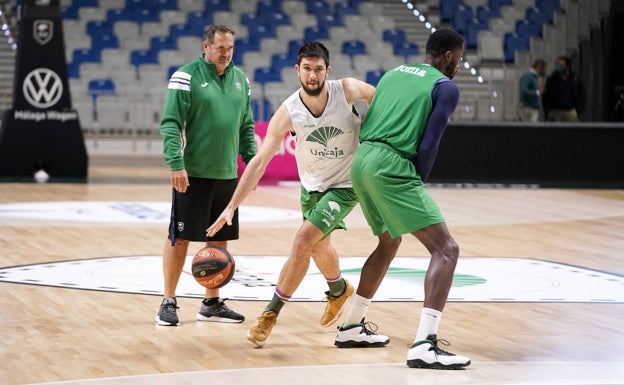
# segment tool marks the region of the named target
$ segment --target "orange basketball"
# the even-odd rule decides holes
[[[215,246],[201,248],[195,255],[192,262],[192,275],[199,284],[207,288],[215,289],[225,286],[232,278],[235,271],[235,263],[233,258],[226,249]]]

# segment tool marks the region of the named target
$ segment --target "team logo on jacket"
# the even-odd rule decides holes
[[[177,226],[178,231],[182,232],[183,231],[185,226],[184,227],[184,222],[179,222],[178,221]]]
[[[324,148],[313,148],[310,150],[311,154],[319,158],[339,159],[345,157],[344,151],[339,148],[334,144],[336,138],[345,133],[341,129],[331,126],[323,126],[314,131],[307,137],[306,141],[321,144]]]
[[[238,81],[236,83],[235,81],[235,86],[238,91],[242,91],[243,87],[242,88],[242,83]]]

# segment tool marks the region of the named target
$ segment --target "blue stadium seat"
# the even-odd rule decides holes
[[[206,0],[205,3],[205,10],[212,13],[214,12],[221,11],[230,11],[230,4],[229,0]]]
[[[134,21],[133,14],[128,8],[116,8],[107,10],[106,15],[107,13],[106,21],[111,24],[113,24],[118,21]]]
[[[193,11],[188,13],[187,18],[187,25],[189,29],[195,30],[199,32],[203,31],[204,27],[208,25],[213,24],[213,13],[206,11]]]
[[[500,8],[507,5],[512,5],[512,0],[489,0],[488,2],[488,6],[492,9],[497,10],[495,11],[500,11]]]
[[[526,10],[525,19],[530,22],[542,26],[545,24],[550,23],[551,19],[546,11],[543,11],[539,8],[535,7],[533,8],[529,8]]]
[[[79,7],[76,2],[73,2],[69,5],[62,5],[61,8],[61,13],[62,19],[70,19],[75,20],[79,18],[79,16],[78,11]]]
[[[258,0],[256,9],[258,14],[265,16],[275,13],[281,13],[281,8],[282,0]]]
[[[159,10],[152,8],[142,8],[140,9],[136,9],[132,12],[134,16],[134,20],[141,25],[146,22],[156,22],[160,21]]]
[[[384,74],[385,72],[382,70],[374,70],[372,71],[367,71],[365,81],[370,84],[376,87],[378,83],[381,78]]]
[[[92,48],[96,50],[101,50],[107,48],[119,48],[119,39],[113,34],[103,33],[105,34],[95,35],[91,36]]]
[[[241,39],[236,39],[235,43],[235,47],[233,57],[233,61],[235,65],[244,65],[244,60],[243,60],[245,52],[254,51],[259,51],[260,45],[258,41],[247,38],[239,38]]]
[[[317,16],[322,15],[331,14],[330,6],[329,3],[323,0],[306,0],[306,9],[309,14],[312,14]]]
[[[276,37],[276,30],[265,25],[256,25],[248,28],[249,40],[260,44],[260,41],[265,38],[272,38]]]
[[[330,14],[322,14],[317,15],[317,24],[321,29],[328,30],[333,27],[343,26],[343,25],[342,21],[337,19],[337,18]]]
[[[271,56],[271,67],[274,72],[281,73],[282,68],[293,67],[296,63],[296,55],[294,59],[287,53],[276,53]]]
[[[111,79],[94,79],[89,81],[88,86],[88,90],[91,95],[95,94],[98,95],[111,95],[115,93],[116,89],[114,81]]]
[[[153,7],[162,11],[163,10],[177,10],[178,8],[178,4],[177,0],[152,0],[153,2]]]
[[[408,57],[411,56],[415,56],[420,54],[418,45],[415,43],[406,42],[394,48],[394,55],[398,55],[403,57],[405,61],[408,61]]]
[[[113,28],[112,24],[107,21],[97,20],[91,20],[86,23],[86,31],[88,35],[92,36],[98,36],[106,34],[113,35]]]
[[[559,0],[536,0],[535,4],[537,8],[544,12],[548,15],[550,23],[551,21],[552,23],[554,16],[554,12],[560,10],[560,7]]]
[[[464,34],[468,23],[474,18],[473,11],[470,6],[465,6],[460,4],[455,10],[452,19],[452,23],[457,32]]]
[[[180,65],[173,65],[175,66],[170,66],[168,69],[168,77],[171,78],[171,76],[182,66]]]
[[[500,14],[499,10],[493,9],[486,5],[480,5],[479,7],[478,5],[476,12],[476,16],[479,20],[484,21],[487,23],[492,18],[498,17],[501,15]]]
[[[505,62],[510,63],[515,62],[515,51],[528,51],[530,47],[530,36],[525,36],[519,35],[514,32],[507,32],[504,37],[503,48],[504,50]]]
[[[304,39],[306,42],[313,41],[329,39],[329,31],[325,29],[321,28],[317,26],[309,26],[304,29]]]
[[[460,4],[462,4],[462,0],[439,0],[439,5],[440,21],[444,22],[449,23],[451,22],[455,11]]]
[[[542,35],[542,24],[537,25],[525,19],[516,21],[515,31],[518,35],[522,36],[535,37]]]
[[[344,17],[348,15],[357,15],[359,12],[357,6],[354,6],[348,3],[343,1],[344,2],[339,2],[334,5],[334,16],[342,25],[344,22]]]
[[[392,28],[383,30],[382,35],[383,41],[390,42],[393,46],[397,46],[406,42],[406,36],[405,32],[401,29]]]
[[[80,63],[76,62],[72,62],[67,64],[67,73],[69,78],[80,78]]]
[[[295,60],[296,60],[300,47],[306,42],[302,39],[293,39],[288,41],[288,55]]]
[[[131,51],[131,55],[130,60],[131,64],[135,66],[136,77],[139,78],[139,67],[144,64],[158,64],[158,57],[157,52],[150,50],[135,50]]]
[[[188,24],[180,24],[176,23],[178,24],[173,24],[169,26],[169,36],[177,45],[177,39],[182,36],[192,36],[197,37],[202,36],[203,29],[199,28],[195,25]]]
[[[255,82],[264,86],[266,83],[273,82],[281,82],[281,74],[272,70],[270,67],[259,67],[254,70],[254,80]]]
[[[112,79],[94,79],[89,82],[87,87],[88,91],[92,98],[92,102],[94,111],[97,111],[97,97],[104,95],[115,95],[116,89],[115,84]]]
[[[80,48],[78,49],[74,49],[72,53],[72,63],[78,65],[89,62],[92,63],[101,63],[101,50],[94,49],[90,48]]]
[[[476,18],[473,18],[467,25],[465,34],[464,34],[466,42],[466,48],[474,49],[477,48],[477,40],[478,32],[482,30],[488,30],[489,26],[487,21]]]
[[[177,38],[170,36],[155,36],[150,39],[150,50],[157,52],[161,50],[173,50],[177,49]]]
[[[353,57],[357,55],[365,55],[367,52],[365,43],[361,41],[357,40],[347,40],[342,43],[342,48],[341,52],[346,55]]]
[[[275,13],[270,13],[265,15],[265,20],[267,24],[273,26],[274,29],[278,26],[283,25],[287,25],[291,24],[290,18],[289,15],[285,14],[281,12],[273,12]]]

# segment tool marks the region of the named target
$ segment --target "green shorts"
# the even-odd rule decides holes
[[[423,181],[417,173],[411,160],[404,158],[389,146],[383,143],[373,142],[363,142],[356,150],[351,170],[352,183],[364,215],[374,234],[379,235],[387,230],[393,238],[400,235],[410,233],[444,221],[437,205],[428,192]]]
[[[357,203],[356,194],[352,188],[337,188],[329,189],[323,192],[308,191],[302,187],[301,190],[301,205],[304,218],[313,224],[323,232],[325,239],[335,228],[347,229],[343,219],[350,213]]]

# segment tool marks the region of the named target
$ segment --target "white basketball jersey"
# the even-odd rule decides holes
[[[304,104],[299,95],[299,90],[286,99],[283,103],[288,109],[295,132],[295,154],[300,180],[305,190],[322,192],[330,188],[343,188],[352,186],[350,178],[350,168],[355,150],[359,142],[358,138],[361,122],[360,118],[354,114],[348,103],[340,80],[329,80],[325,82],[329,92],[327,106],[320,117],[315,117]]]

